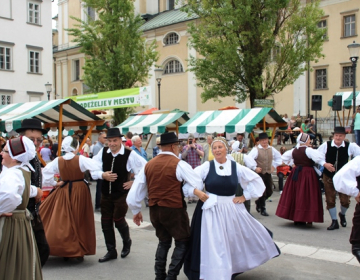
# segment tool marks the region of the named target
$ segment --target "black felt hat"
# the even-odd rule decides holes
[[[331,133],[335,134],[346,134],[345,127],[342,127],[338,126],[340,127],[335,127],[334,132]]]
[[[268,134],[266,133],[260,133],[259,136],[259,140],[266,139],[268,139]]]
[[[120,139],[123,135],[120,133],[120,129],[115,127],[116,128],[109,128],[107,131],[107,136],[104,138],[111,138],[120,137]]]
[[[171,133],[165,133],[160,136],[160,145],[165,145],[174,143],[178,142],[182,142],[178,138],[174,132],[169,132]]]
[[[26,130],[38,130],[42,132],[42,134],[47,134],[48,132],[48,131],[42,128],[41,121],[34,119],[25,119],[22,121],[21,128],[16,129],[15,131],[19,133]]]

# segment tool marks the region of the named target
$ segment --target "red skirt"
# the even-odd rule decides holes
[[[298,171],[298,176],[297,181],[292,181],[298,167],[292,169],[292,171],[287,180],[277,208],[276,215],[282,218],[291,220],[297,222],[314,222],[323,223],[323,212],[322,197],[319,185],[319,180],[313,167],[302,167],[302,171]]]

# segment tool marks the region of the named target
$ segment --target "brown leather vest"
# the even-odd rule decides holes
[[[258,152],[258,156],[256,160],[255,161],[257,162],[257,166],[261,168],[262,169],[261,173],[264,174],[266,173],[271,174],[271,166],[273,158],[272,151],[272,147],[270,146],[269,145],[267,149],[259,149],[257,146]]]

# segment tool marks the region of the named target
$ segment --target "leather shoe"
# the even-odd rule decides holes
[[[343,215],[340,211],[339,213],[340,223],[342,227],[346,227],[347,225],[347,223],[345,215]]]
[[[332,224],[326,229],[328,230],[332,230],[339,229],[339,225],[337,220],[332,220]]]
[[[263,216],[269,216],[269,215],[266,211],[266,209],[263,209],[260,214]]]
[[[130,239],[129,241],[125,242],[123,242],[123,248],[121,252],[121,258],[125,258],[130,252],[130,248],[132,244],[132,240]]]
[[[100,263],[105,262],[106,262],[113,259],[117,259],[117,251],[115,250],[113,251],[108,251],[105,256],[99,259],[99,261]]]
[[[353,245],[352,248],[352,253],[357,259],[360,264],[360,245]]]
[[[256,210],[259,214],[261,210],[261,207],[259,205],[259,200],[256,200],[255,202],[256,206]]]

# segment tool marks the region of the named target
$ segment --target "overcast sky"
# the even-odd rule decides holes
[[[58,0],[54,0],[54,2],[52,2],[52,16],[53,18],[56,14],[57,16],[58,11],[58,7],[57,6]],[[55,21],[53,21],[52,26],[53,28],[57,27],[55,25]]]

